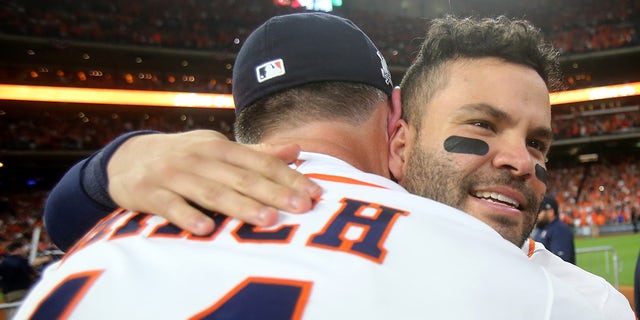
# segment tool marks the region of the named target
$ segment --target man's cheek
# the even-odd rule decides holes
[[[452,153],[456,153],[478,155],[482,156],[487,154],[489,151],[489,145],[484,141],[476,139],[464,137],[456,136],[452,136],[447,138],[444,142],[444,149],[448,152]]]
[[[476,139],[458,136],[449,136],[444,142],[444,149],[448,152],[453,153],[477,155],[483,156],[489,152],[489,145],[484,141]],[[546,186],[547,184],[547,170],[539,164],[535,164],[535,177]]]

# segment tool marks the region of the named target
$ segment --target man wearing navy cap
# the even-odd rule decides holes
[[[576,260],[574,238],[572,231],[563,221],[559,219],[559,209],[557,201],[550,195],[545,195],[538,217],[537,223],[537,227],[533,235],[534,240],[541,243],[550,251],[570,263],[575,264]]]

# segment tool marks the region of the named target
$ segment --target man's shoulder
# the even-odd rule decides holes
[[[308,176],[311,178],[335,182],[366,186],[377,187],[405,192],[407,191],[394,181],[386,177],[362,171],[342,159],[327,155],[318,153],[302,152],[298,160],[290,164],[291,167]]]

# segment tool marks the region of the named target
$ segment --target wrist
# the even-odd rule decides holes
[[[89,158],[84,167],[82,173],[82,186],[86,193],[96,202],[104,206],[116,209],[117,205],[113,200],[109,194],[108,189],[109,180],[108,179],[108,169],[109,162],[119,147],[130,139],[137,136],[142,135],[155,134],[160,132],[147,130],[141,130],[127,133],[118,137],[104,147]]]

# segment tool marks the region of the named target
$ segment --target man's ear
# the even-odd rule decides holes
[[[401,103],[401,92],[399,87],[395,87],[392,92],[391,101],[391,112],[390,112],[387,120],[388,132],[388,137],[392,137],[395,131],[396,131],[397,123],[400,120],[402,112]]]
[[[389,146],[389,171],[396,181],[400,181],[404,178],[407,162],[411,151],[413,139],[409,125],[403,120],[401,119],[396,122],[396,127],[393,134],[391,136]]]

